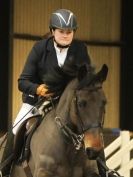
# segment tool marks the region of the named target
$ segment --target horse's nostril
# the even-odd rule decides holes
[[[86,152],[89,159],[91,160],[95,160],[98,156],[100,152],[100,151],[97,150],[93,148],[86,148]]]

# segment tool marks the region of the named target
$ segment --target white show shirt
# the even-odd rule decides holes
[[[58,64],[60,67],[63,66],[67,55],[68,48],[59,49],[56,45],[56,43],[54,43],[54,45],[57,57],[58,63]]]

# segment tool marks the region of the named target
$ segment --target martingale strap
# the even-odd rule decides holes
[[[108,177],[124,177],[122,176],[116,171],[108,168],[105,162],[99,157],[98,156],[97,161],[98,167],[102,169],[102,174],[100,174],[101,176]],[[100,172],[100,169],[99,170]]]

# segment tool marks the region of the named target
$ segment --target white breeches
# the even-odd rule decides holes
[[[32,117],[33,116],[39,115],[39,112],[36,111],[35,113],[32,113],[32,111],[34,107],[34,106],[31,105],[26,103],[23,103],[21,108],[17,116],[13,125],[13,130],[12,130],[14,135],[15,135],[19,127],[22,123],[22,122],[28,118]]]

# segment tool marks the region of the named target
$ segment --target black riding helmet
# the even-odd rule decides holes
[[[49,26],[50,30],[58,28],[59,29],[67,29],[76,30],[77,28],[77,22],[76,17],[70,10],[64,9],[60,9],[52,13]]]

